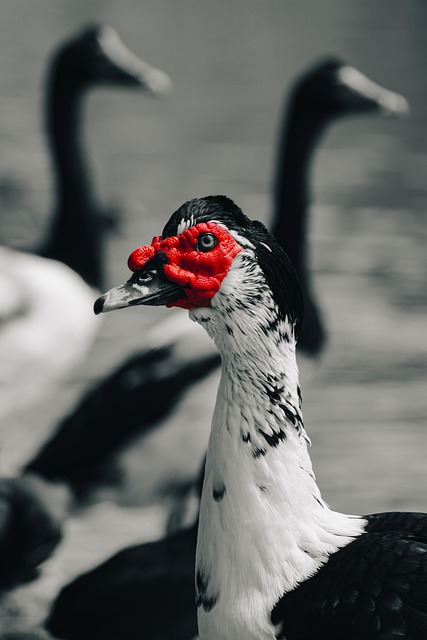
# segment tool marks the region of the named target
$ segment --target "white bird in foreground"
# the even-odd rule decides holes
[[[427,637],[427,514],[391,513],[357,516],[335,512],[325,503],[316,484],[308,451],[309,440],[303,424],[295,347],[303,313],[301,290],[293,267],[283,250],[260,222],[249,220],[233,202],[224,196],[211,196],[186,202],[172,216],[160,236],[131,254],[128,264],[134,273],[128,282],[108,292],[95,303],[95,313],[136,305],[163,305],[188,309],[191,319],[202,325],[216,344],[222,359],[222,372],[211,429],[201,501],[196,558],[196,598],[201,640],[345,640],[391,640],[399,638],[423,640]]]

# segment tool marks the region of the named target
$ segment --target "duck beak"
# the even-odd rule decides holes
[[[117,81],[121,81],[125,84],[140,86],[154,95],[159,95],[169,93],[172,88],[172,83],[170,78],[165,72],[150,65],[142,60],[127,48],[120,38],[116,31],[112,27],[105,25],[102,29],[99,36],[100,45],[109,64],[109,69],[108,73]]]
[[[379,110],[383,115],[400,116],[407,115],[410,110],[408,101],[401,95],[386,89],[377,84],[353,67],[345,64],[338,72],[338,78],[341,83],[352,91],[355,104],[359,110],[364,107],[368,111]]]
[[[166,306],[167,304],[184,297],[183,289],[178,285],[166,279],[161,269],[151,267],[147,266],[135,272],[127,282],[112,289],[107,292],[95,301],[94,307],[94,311],[96,315],[117,309],[140,305],[155,306]]]

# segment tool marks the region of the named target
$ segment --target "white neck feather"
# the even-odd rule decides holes
[[[236,306],[233,292],[249,289],[241,280],[250,272],[241,267],[246,258],[241,254],[235,260],[239,268],[231,270],[209,308],[192,311],[191,317],[202,324],[215,341],[222,357],[222,373],[209,443],[201,503],[196,562],[196,587],[199,609],[199,632],[202,640],[246,640],[276,637],[269,615],[279,598],[316,572],[331,554],[364,532],[364,519],[333,512],[323,501],[315,481],[307,446],[309,442],[302,423],[293,327],[278,316],[278,311],[265,286],[261,300],[248,299]],[[253,267],[249,277],[255,277]]]

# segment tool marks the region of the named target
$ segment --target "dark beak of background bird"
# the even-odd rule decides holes
[[[169,303],[184,297],[184,293],[182,287],[166,279],[161,268],[154,267],[149,265],[135,272],[127,282],[112,289],[96,300],[94,306],[94,312],[97,314],[123,308],[140,305],[155,306],[164,306]]]

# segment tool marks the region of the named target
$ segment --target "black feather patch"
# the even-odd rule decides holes
[[[218,601],[219,597],[219,593],[209,596],[207,594],[209,586],[209,581],[208,577],[204,576],[198,569],[196,575],[196,605],[199,609],[201,607],[207,612],[211,611],[214,607]]]
[[[364,533],[345,546],[329,556],[328,562],[314,575],[301,583],[293,590],[283,595],[276,604],[271,614],[272,623],[284,628],[276,638],[304,638],[336,640],[345,640],[410,638],[422,640],[427,637],[427,514],[399,512],[367,515],[368,524]]]
[[[286,440],[286,436],[285,432],[281,429],[277,432],[273,432],[272,436],[265,433],[265,432],[261,430],[259,431],[269,445],[269,446],[274,447],[278,447],[279,443]]]
[[[214,487],[213,490],[213,497],[216,502],[218,502],[222,501],[226,493],[226,487],[222,482],[218,487]]]
[[[252,454],[255,459],[265,456],[267,452],[266,449],[262,448],[255,447]]]

